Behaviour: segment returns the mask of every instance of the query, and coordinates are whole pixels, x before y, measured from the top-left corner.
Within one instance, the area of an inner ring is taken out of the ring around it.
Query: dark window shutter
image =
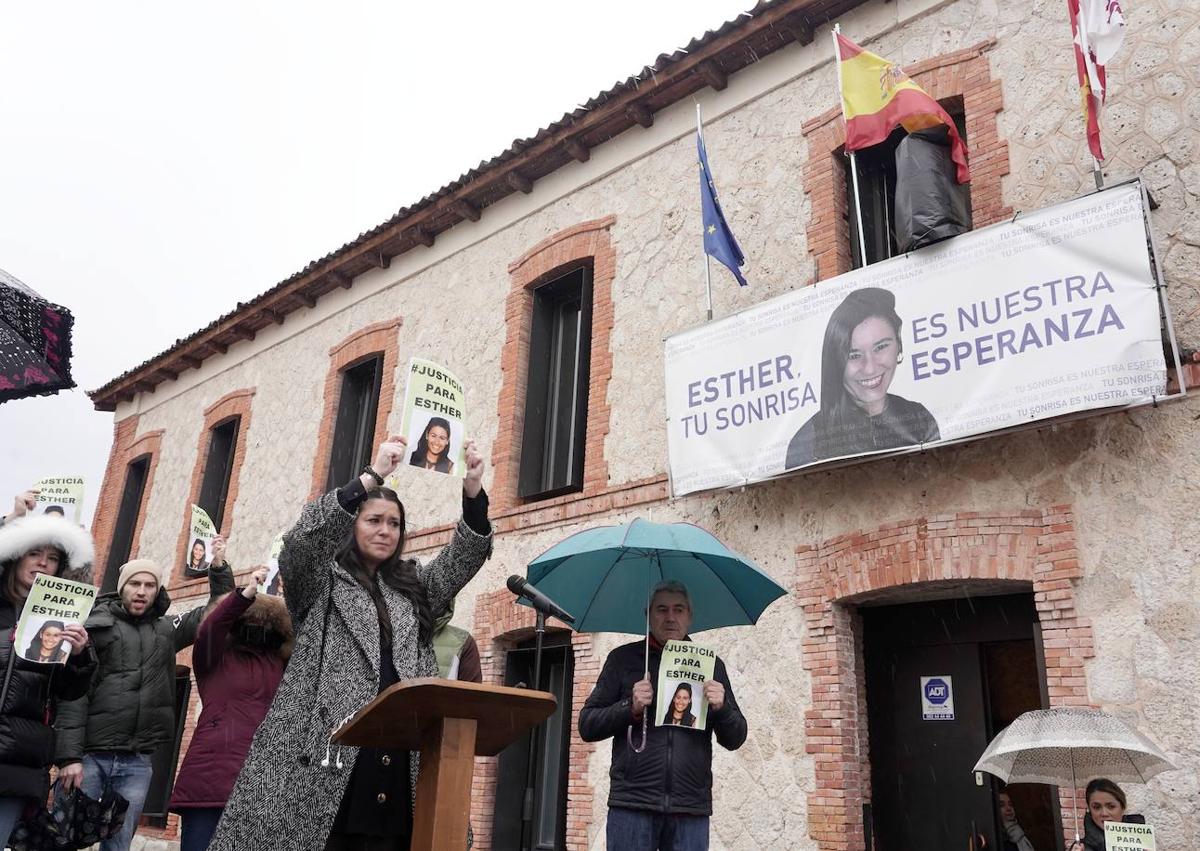
[[[371,461],[383,368],[382,354],[375,354],[343,370],[326,490],[332,490],[346,483]]]
[[[557,278],[535,290],[528,367],[525,411],[518,493],[522,498],[543,498],[582,489],[589,389],[592,309],[592,269],[585,265]]]

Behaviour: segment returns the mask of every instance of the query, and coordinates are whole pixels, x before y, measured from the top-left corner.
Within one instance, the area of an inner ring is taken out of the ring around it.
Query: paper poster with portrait
[[[267,564],[267,574],[263,584],[260,588],[261,592],[274,596],[280,596],[282,592],[282,582],[279,569],[279,557],[282,551],[284,543],[283,538],[283,533],[279,533],[271,542]]]
[[[457,477],[465,476],[464,444],[465,394],[462,383],[445,368],[431,361],[413,357],[409,362],[407,382],[401,429],[408,442],[408,454],[403,463],[407,466]],[[399,470],[392,478],[398,478]]]
[[[674,495],[761,481],[815,465],[923,449],[1066,415],[1160,401],[1168,396],[1160,291],[1147,247],[1150,234],[1140,187],[1135,181],[1008,220],[780,295],[733,315],[669,337],[665,345],[665,387],[670,480]]]
[[[37,492],[33,513],[56,515],[64,517],[77,525],[82,522],[84,491],[84,481],[83,477],[49,477],[38,480],[33,487]]]
[[[84,623],[91,611],[96,597],[96,587],[83,583],[40,574],[35,578],[17,625],[13,648],[24,658],[32,662],[47,664],[65,664],[71,652],[71,642],[65,639],[64,631],[67,626]]]
[[[200,506],[192,505],[187,548],[184,554],[185,577],[192,578],[207,576],[213,558],[212,541],[219,533],[209,515]]]
[[[652,723],[658,726],[673,726],[702,731],[706,727],[709,702],[704,693],[704,684],[714,677],[716,654],[711,648],[689,642],[671,640],[663,648],[656,688],[656,706]]]
[[[1154,828],[1148,824],[1141,824],[1109,821],[1104,824],[1105,844],[1107,851],[1155,851],[1156,847]]]

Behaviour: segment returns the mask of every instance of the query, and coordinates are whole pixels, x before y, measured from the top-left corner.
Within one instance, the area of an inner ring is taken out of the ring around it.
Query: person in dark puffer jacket
[[[15,511],[0,523],[0,848],[4,847],[16,821],[29,805],[45,801],[49,787],[48,768],[54,756],[54,720],[59,702],[85,694],[96,666],[85,629],[77,624],[65,627],[63,635],[73,646],[65,664],[40,664],[25,660],[14,645],[15,628],[36,574],[86,581],[93,550],[91,538],[84,530],[58,516],[23,517],[33,504],[32,492],[17,497]]]
[[[704,730],[649,725],[641,754],[628,745],[627,732],[632,728],[633,741],[641,743],[643,713],[654,709],[654,686],[666,641],[685,640],[692,621],[692,605],[686,586],[677,581],[660,582],[652,593],[649,612],[650,630],[649,675],[645,675],[645,641],[638,641],[618,647],[608,657],[596,685],[579,715],[580,737],[588,743],[613,738],[609,809],[606,830],[608,848],[630,851],[707,851],[709,840],[709,818],[712,812],[712,737],[727,750],[737,750],[747,739],[747,723],[737,704],[723,661],[717,658],[713,678],[703,686],[710,703]]]
[[[86,624],[98,659],[98,669],[87,696],[61,705],[55,757],[64,788],[78,786],[90,797],[99,798],[107,784],[131,803],[121,833],[102,842],[100,851],[127,851],[138,823],[152,776],[151,755],[159,745],[173,739],[175,726],[175,654],[193,643],[205,608],[199,607],[183,615],[167,615],[171,600],[162,585],[163,570],[156,562],[139,558],[120,567],[116,592],[100,596]],[[210,586],[214,597],[233,590],[232,574],[222,558],[222,564],[210,567]]]

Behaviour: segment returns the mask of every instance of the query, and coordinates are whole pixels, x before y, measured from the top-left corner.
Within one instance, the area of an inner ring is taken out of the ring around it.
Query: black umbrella
[[[27,808],[25,817],[18,821],[8,841],[8,847],[15,851],[71,851],[88,848],[120,833],[130,802],[109,787],[104,790],[99,799],[93,799],[77,788],[67,792],[56,782],[52,804],[48,807],[32,804]]]
[[[0,270],[0,402],[36,395],[48,395],[77,386],[71,375],[71,332],[74,319],[65,308],[48,302],[12,275]]]

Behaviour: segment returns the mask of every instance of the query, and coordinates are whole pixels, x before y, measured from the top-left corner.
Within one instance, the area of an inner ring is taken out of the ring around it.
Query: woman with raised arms
[[[439,676],[432,640],[435,620],[491,554],[492,534],[482,482],[484,463],[473,442],[467,441],[462,516],[448,545],[427,565],[403,558],[406,512],[397,493],[381,485],[406,456],[405,439],[392,435],[379,447],[374,461],[358,478],[306,505],[294,527],[285,536],[279,563],[296,637],[296,645],[271,708],[258,731],[210,847],[219,851],[368,851],[402,851],[410,846],[413,798],[419,770],[418,753],[335,746],[330,740],[339,725],[389,686],[409,678]]]

